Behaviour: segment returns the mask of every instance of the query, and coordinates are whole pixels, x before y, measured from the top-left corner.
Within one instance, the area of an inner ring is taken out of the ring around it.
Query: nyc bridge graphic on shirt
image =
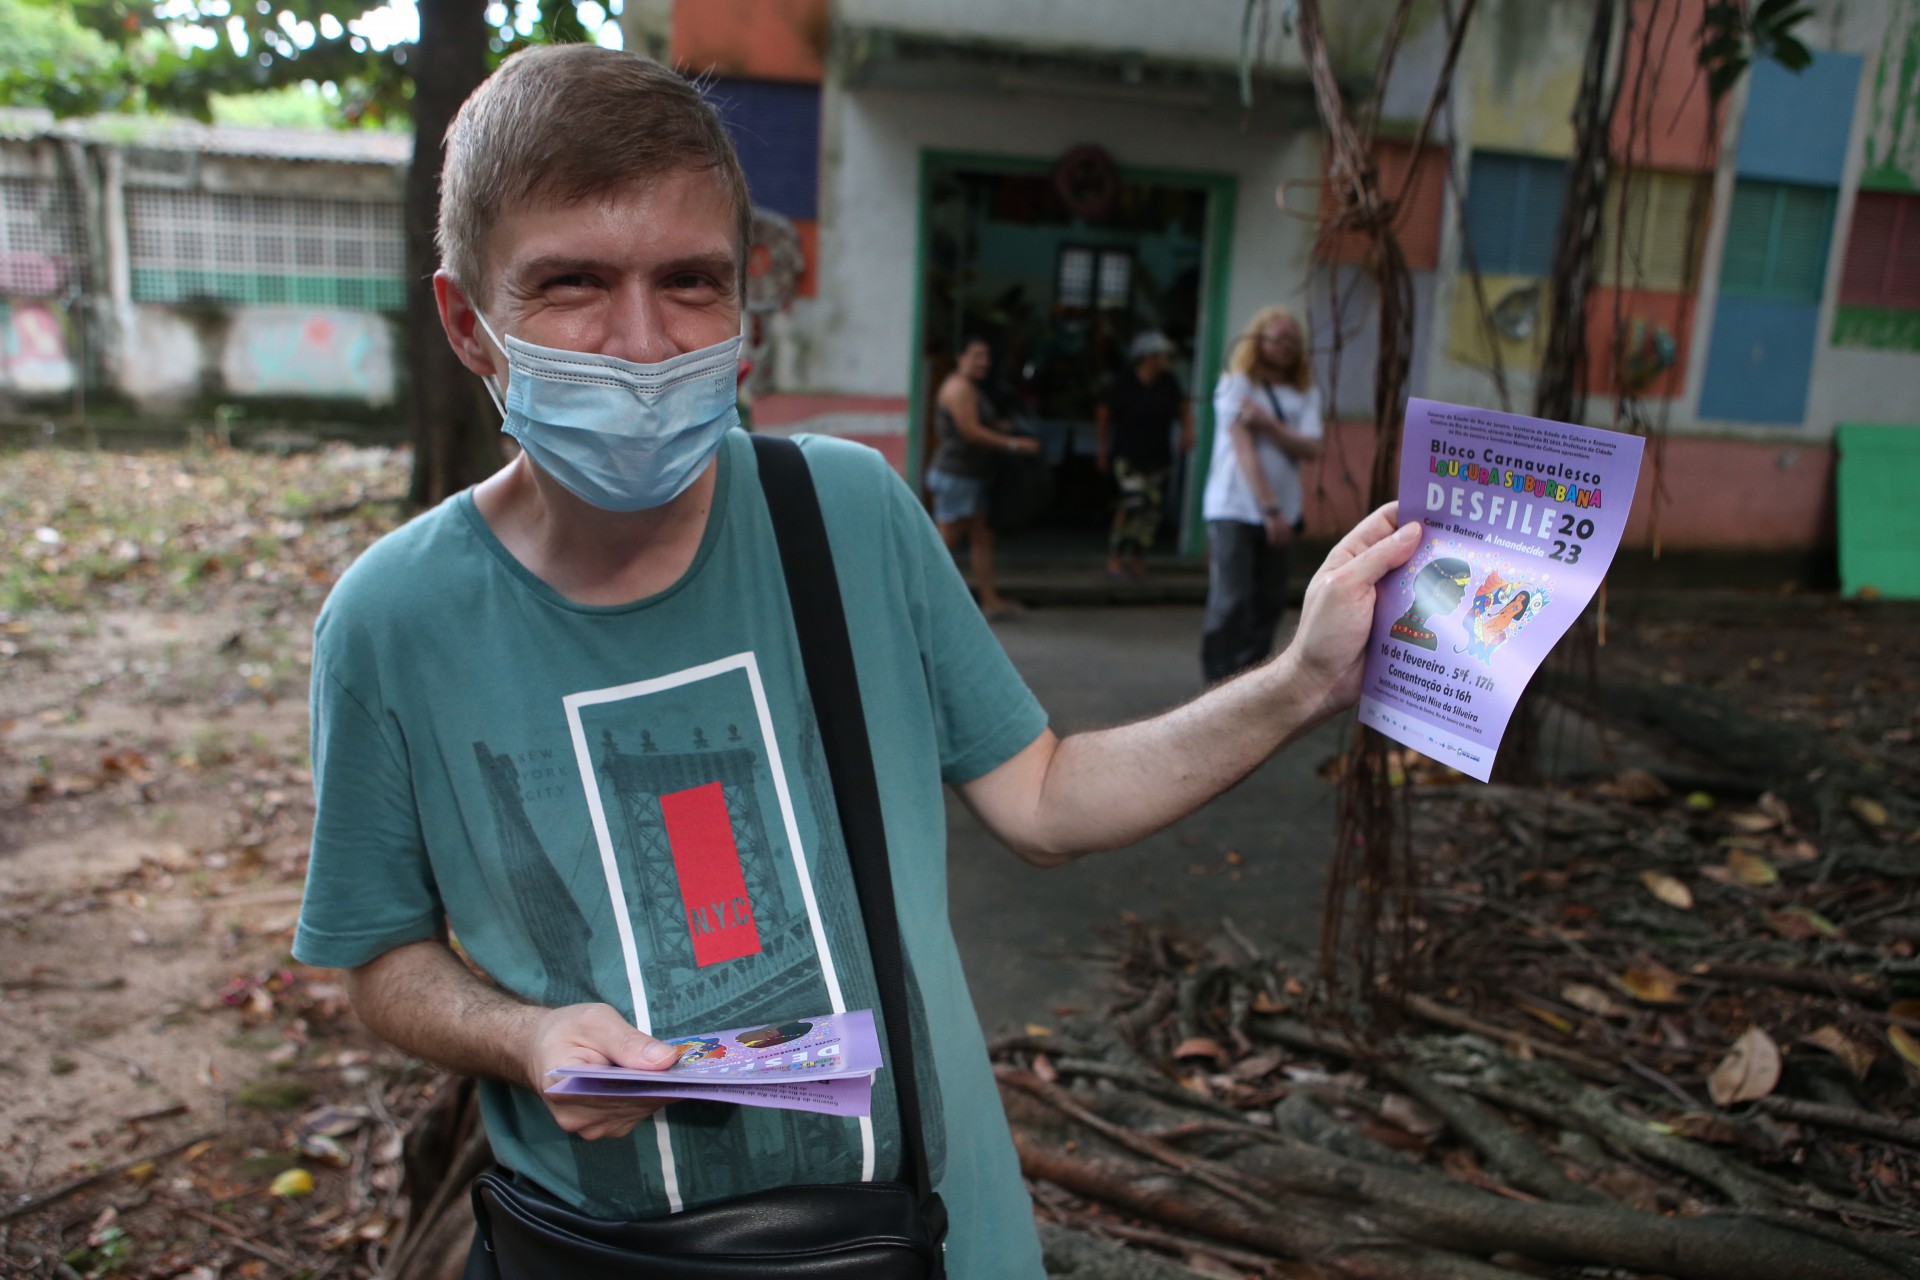
[[[569,892],[526,812],[513,759],[475,743],[516,904],[548,977],[545,1004],[607,999],[656,1036],[782,1019],[799,1012],[878,1006],[860,941],[865,930],[836,818],[831,781],[806,707],[794,769],[783,763],[757,666],[750,652],[661,678],[567,697],[568,723],[593,825]],[[877,1150],[897,1151],[897,1107],[887,1084],[870,1121],[700,1102],[677,1102],[625,1143],[571,1141],[583,1191],[604,1174],[659,1187],[665,1208],[709,1201],[767,1186],[769,1173],[790,1168],[809,1182],[873,1177]],[[937,1082],[931,1069],[919,1072],[935,1176],[945,1155]],[[915,1043],[928,1043],[923,1008],[909,980]],[[660,1168],[643,1151],[657,1144]]]

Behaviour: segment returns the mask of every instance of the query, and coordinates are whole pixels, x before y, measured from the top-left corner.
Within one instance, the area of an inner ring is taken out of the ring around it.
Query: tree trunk
[[[430,506],[488,476],[500,465],[501,456],[495,414],[483,388],[459,360],[443,336],[430,279],[439,262],[434,244],[444,133],[460,105],[487,75],[487,29],[482,6],[469,0],[419,0],[420,40],[409,50],[413,85],[414,151],[406,185],[407,299],[407,354],[409,411],[415,450],[409,499],[417,506]]]

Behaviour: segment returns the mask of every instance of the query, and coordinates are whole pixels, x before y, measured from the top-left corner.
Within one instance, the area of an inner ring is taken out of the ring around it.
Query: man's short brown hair
[[[444,268],[478,302],[489,287],[481,256],[486,239],[503,211],[529,201],[581,202],[636,180],[656,178],[680,168],[711,169],[727,189],[736,213],[736,258],[742,272],[752,224],[748,187],[731,141],[716,112],[695,86],[673,71],[638,54],[578,43],[528,47],[510,56],[464,103],[447,131],[436,241]]]

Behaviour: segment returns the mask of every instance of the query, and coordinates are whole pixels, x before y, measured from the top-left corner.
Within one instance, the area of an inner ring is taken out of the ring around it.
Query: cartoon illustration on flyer
[[[1475,589],[1467,627],[1470,639],[1461,649],[1491,666],[1494,651],[1519,633],[1548,604],[1548,593],[1543,586],[1510,580],[1494,570],[1488,572],[1479,587]]]
[[[1468,562],[1457,558],[1448,557],[1430,560],[1413,575],[1411,600],[1405,613],[1393,623],[1390,633],[1394,639],[1428,650],[1437,649],[1437,634],[1428,628],[1429,620],[1451,614],[1460,604],[1472,571]]]

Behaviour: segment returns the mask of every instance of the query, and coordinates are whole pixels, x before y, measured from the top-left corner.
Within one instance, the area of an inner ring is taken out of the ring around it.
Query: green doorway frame
[[[1120,165],[1117,172],[1124,181],[1199,190],[1207,196],[1206,239],[1202,255],[1202,333],[1193,364],[1196,440],[1182,498],[1179,551],[1190,556],[1204,552],[1204,530],[1197,516],[1215,431],[1210,387],[1224,365],[1227,344],[1228,290],[1231,269],[1237,177],[1227,173]],[[1050,158],[924,148],[918,154],[913,322],[911,336],[906,472],[909,483],[917,483],[925,447],[923,353],[929,246],[929,207],[933,170],[942,167],[962,167],[990,173],[1025,175],[1051,172],[1056,162]]]

